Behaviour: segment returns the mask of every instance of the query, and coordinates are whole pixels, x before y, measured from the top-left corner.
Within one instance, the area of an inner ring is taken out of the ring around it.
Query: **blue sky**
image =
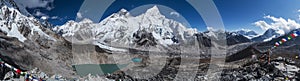
[[[214,0],[215,3],[223,20],[226,30],[230,31],[234,30],[245,29],[250,29],[260,33],[265,31],[253,24],[259,20],[263,20],[270,23],[270,20],[264,18],[265,16],[270,15],[278,18],[281,17],[285,19],[290,19],[295,20],[298,24],[299,18],[300,13],[298,11],[300,8],[300,0]],[[108,16],[113,13],[118,12],[122,8],[129,10],[133,9],[142,5],[150,4],[154,4],[163,5],[168,7],[178,12],[190,23],[191,27],[194,27],[202,31],[206,30],[206,26],[200,16],[190,4],[183,0],[131,0],[130,2],[126,0],[118,0],[112,4],[107,10],[104,14],[102,19]],[[50,10],[44,7],[28,8],[29,12],[33,14],[40,12],[49,17],[49,22],[55,25],[61,25],[70,20],[75,20],[77,13],[80,7],[84,0],[72,0],[71,2],[68,0],[55,0],[51,3],[54,8]],[[101,3],[98,4],[101,5]],[[41,17],[40,16],[35,17]]]
[[[255,25],[253,25],[253,23],[260,20],[264,20],[264,16],[271,15],[276,17],[280,17],[287,18],[299,21],[298,15],[299,15],[298,9],[299,11],[300,7],[300,1],[298,0],[214,0],[215,3],[218,8],[219,11],[222,16],[225,27],[227,30],[231,30],[242,29],[240,28],[255,30],[259,32],[263,32],[262,31],[259,27],[255,27]]]

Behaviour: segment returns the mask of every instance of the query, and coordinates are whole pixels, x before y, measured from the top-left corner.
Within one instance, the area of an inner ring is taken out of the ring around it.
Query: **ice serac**
[[[167,18],[161,14],[158,6],[154,6],[145,11],[147,12],[141,14],[137,16],[132,16],[127,10],[123,9],[116,13],[114,13],[101,21],[102,22],[96,23],[85,23],[87,19],[80,22],[75,22],[71,21],[62,26],[58,26],[53,29],[55,31],[62,34],[65,38],[76,37],[76,33],[83,31],[90,31],[90,33],[86,33],[84,36],[87,34],[92,35],[93,40],[88,40],[95,43],[108,46],[136,47],[159,46],[166,46],[170,45],[183,43],[187,42],[191,38],[193,38],[194,34],[197,33],[197,29],[189,28],[178,22]]]

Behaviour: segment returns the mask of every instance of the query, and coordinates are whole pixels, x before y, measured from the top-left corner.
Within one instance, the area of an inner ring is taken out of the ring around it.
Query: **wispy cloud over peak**
[[[281,17],[276,17],[268,15],[263,17],[266,19],[269,19],[271,22],[268,23],[268,22],[264,20],[260,20],[254,23],[255,26],[259,27],[264,30],[272,29],[280,31],[282,31],[281,35],[282,34],[285,34],[291,31],[292,30],[300,28],[300,24],[295,21],[296,20],[289,19],[285,19]]]

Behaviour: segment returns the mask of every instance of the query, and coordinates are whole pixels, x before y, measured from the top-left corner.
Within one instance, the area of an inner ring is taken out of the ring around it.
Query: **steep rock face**
[[[282,35],[279,33],[277,33],[279,32],[273,29],[268,29],[265,33],[257,37],[252,38],[253,41],[262,42],[266,42],[272,40],[274,38],[276,38]]]
[[[233,45],[241,43],[251,42],[252,41],[243,35],[239,34],[238,34],[227,32],[226,35],[227,45]]]
[[[153,36],[152,33],[147,33],[144,29],[144,32],[142,29],[141,31],[137,31],[137,32],[133,34],[133,36],[135,40],[134,41],[137,45],[142,46],[153,46],[157,45],[157,42]]]
[[[200,33],[199,33],[195,35],[197,36],[197,39],[198,43],[199,41],[199,46],[202,47],[212,47],[211,39],[204,34]]]

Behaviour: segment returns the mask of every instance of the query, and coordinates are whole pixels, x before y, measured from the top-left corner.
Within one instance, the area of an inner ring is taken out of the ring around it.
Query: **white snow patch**
[[[276,35],[273,35],[272,37],[262,40],[265,42],[272,40],[274,38],[276,38]]]
[[[128,50],[116,48],[105,45],[101,43],[97,42],[97,43],[94,44],[98,46],[101,48],[114,51],[122,52],[126,52]]]
[[[248,35],[242,35],[244,36],[249,39],[251,39],[259,36],[261,35],[252,35],[246,36]]]
[[[7,34],[7,36],[19,38],[17,39],[20,40],[22,42],[23,42],[27,39],[18,31],[18,28],[16,24],[12,24],[12,28]]]

